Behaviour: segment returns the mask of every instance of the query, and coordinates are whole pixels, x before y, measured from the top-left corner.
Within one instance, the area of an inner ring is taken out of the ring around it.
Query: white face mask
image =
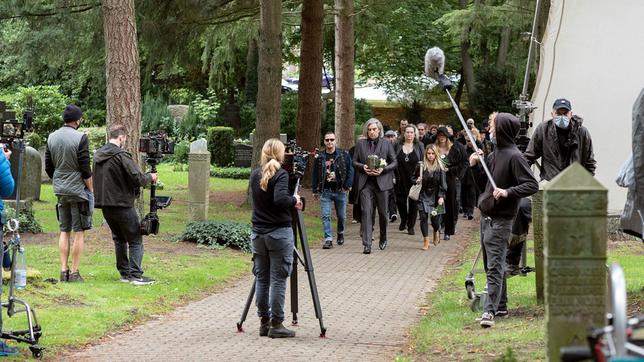
[[[559,116],[555,116],[554,121],[557,127],[564,129],[568,128],[570,121],[570,120],[567,116],[563,115],[557,115]]]
[[[497,145],[497,140],[495,134],[496,133],[490,133],[490,140],[493,145]]]

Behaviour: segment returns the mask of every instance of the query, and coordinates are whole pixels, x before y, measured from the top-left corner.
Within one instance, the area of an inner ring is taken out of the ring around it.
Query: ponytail
[[[272,159],[262,166],[262,175],[260,181],[260,187],[263,191],[267,191],[269,181],[281,167],[280,163],[276,159]]]
[[[266,192],[268,188],[268,182],[276,173],[281,167],[280,161],[283,161],[285,148],[283,143],[279,140],[274,138],[271,138],[264,143],[260,160],[261,170],[260,188]]]

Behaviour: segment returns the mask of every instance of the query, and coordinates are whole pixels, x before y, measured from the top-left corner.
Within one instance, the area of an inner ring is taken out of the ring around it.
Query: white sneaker
[[[481,317],[480,323],[481,327],[486,328],[488,328],[494,326],[495,322],[494,321],[494,314],[488,312],[484,312]]]

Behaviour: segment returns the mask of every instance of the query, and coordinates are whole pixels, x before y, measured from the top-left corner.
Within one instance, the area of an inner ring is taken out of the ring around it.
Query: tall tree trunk
[[[108,129],[114,125],[124,125],[128,134],[128,139],[125,146],[126,150],[132,154],[135,162],[139,163],[138,148],[141,125],[141,106],[139,57],[138,50],[134,0],[104,0],[102,5],[106,59],[106,97],[107,113],[106,117]]]
[[[321,109],[321,80],[323,61],[324,13],[324,0],[308,0],[303,3],[301,18],[301,43],[300,66],[298,93],[298,105],[296,137],[299,146],[306,150],[311,151],[320,145]],[[308,185],[312,172],[305,173],[304,184]],[[312,156],[309,163],[313,162]]]
[[[245,89],[244,93],[245,97],[245,101],[248,103],[256,104],[257,100],[258,74],[257,70],[258,64],[258,48],[257,39],[254,37],[249,40],[246,62],[247,67],[246,71],[245,82]]]
[[[468,33],[464,39],[461,44],[461,51],[462,65],[463,69],[462,73],[464,80],[468,93],[468,109],[473,113],[473,95],[476,91],[474,74],[473,63],[471,56],[469,52],[470,44],[469,35],[470,29],[468,29]],[[461,9],[465,9],[467,6],[467,0],[459,0]]]
[[[353,18],[354,4],[353,0],[335,0],[335,74],[336,78],[335,99],[335,130],[339,148],[348,149],[354,145],[355,113],[354,82],[354,59],[355,55],[354,40]]]
[[[502,30],[500,35],[499,42],[499,46],[497,52],[497,57],[495,66],[498,71],[503,71],[506,65],[509,48],[510,42],[511,28],[507,27]]]
[[[260,8],[259,54],[258,69],[258,89],[256,113],[256,125],[254,137],[252,167],[258,167],[262,147],[266,140],[279,137],[280,121],[281,75],[282,68],[281,47],[281,25],[282,5],[281,0],[260,0]]]

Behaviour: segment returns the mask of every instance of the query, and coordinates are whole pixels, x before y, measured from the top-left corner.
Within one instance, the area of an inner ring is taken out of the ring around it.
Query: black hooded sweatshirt
[[[538,191],[538,184],[526,160],[517,147],[514,141],[520,130],[520,121],[514,115],[507,113],[499,113],[496,118],[495,129],[495,134],[497,142],[495,150],[488,155],[486,163],[498,188],[504,189],[508,192],[508,197],[495,200],[492,195],[494,189],[488,181],[484,193],[480,195],[478,207],[484,215],[494,217],[515,217],[520,199],[532,195]],[[482,177],[486,177],[485,173],[479,172]],[[478,163],[476,167],[481,167]]]
[[[110,207],[133,207],[134,201],[140,192],[140,187],[149,184],[152,178],[149,173],[143,173],[132,158],[131,154],[112,143],[108,143],[95,152],[94,157],[94,178],[95,208]]]

